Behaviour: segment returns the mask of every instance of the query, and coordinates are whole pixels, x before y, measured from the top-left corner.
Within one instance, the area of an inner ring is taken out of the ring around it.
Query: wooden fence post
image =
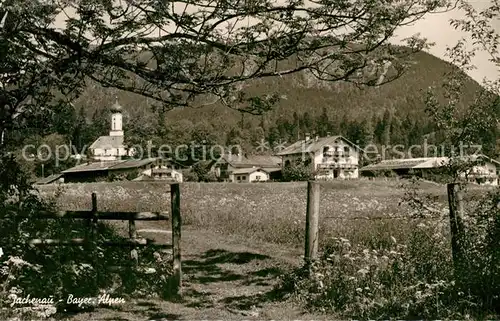
[[[90,244],[89,248],[92,252],[92,258],[93,262],[92,263],[95,274],[94,286],[97,294],[98,293],[99,281],[99,277],[98,273],[99,269],[97,266],[97,253],[95,253],[95,230],[97,222],[97,197],[95,192],[91,193],[92,201],[92,208],[91,217],[89,221],[90,233]]]
[[[308,181],[307,190],[307,206],[306,219],[305,242],[305,261],[308,268],[310,268],[313,261],[317,259],[318,245],[318,241],[319,232],[318,234],[319,216],[320,192],[320,186],[319,182],[312,181]]]
[[[449,205],[449,212],[451,236],[453,263],[456,277],[459,278],[462,276],[464,260],[463,244],[464,236],[463,216],[464,214],[462,189],[460,184],[456,183],[451,183],[447,185],[447,189]]]
[[[92,242],[94,241],[93,236],[94,238],[94,227],[97,217],[97,197],[95,192],[94,191],[91,195],[92,203],[91,216],[88,222],[89,226],[90,233],[90,237]]]
[[[182,280],[181,257],[181,225],[180,202],[180,187],[179,183],[175,183],[170,185],[171,197],[171,209],[172,239],[173,261],[173,277],[172,275],[173,289],[175,294],[180,296],[182,293]]]
[[[136,229],[135,220],[134,219],[130,219],[129,222],[129,238],[132,239],[136,239],[137,237],[137,233]],[[130,255],[131,255],[132,265],[135,267],[137,267],[138,263],[138,253],[137,249],[133,246]]]

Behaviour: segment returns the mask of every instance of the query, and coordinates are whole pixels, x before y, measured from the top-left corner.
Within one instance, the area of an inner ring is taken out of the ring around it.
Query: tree
[[[382,129],[383,127],[382,136],[382,141],[383,145],[388,146],[390,145],[391,141],[392,121],[392,117],[393,119],[392,113],[388,110],[386,109],[383,116],[382,123]]]
[[[50,84],[66,81],[65,91],[77,88],[81,80],[88,76],[101,84],[129,91],[155,99],[167,107],[191,105],[194,96],[207,94],[224,100],[228,103],[245,100],[245,95],[232,95],[239,82],[259,77],[275,76],[306,70],[319,78],[329,80],[348,80],[374,85],[379,79],[387,62],[392,62],[397,71],[403,71],[398,59],[409,52],[405,49],[388,48],[383,45],[397,27],[419,18],[443,4],[438,1],[403,1],[391,5],[365,0],[338,3],[324,1],[310,8],[298,0],[279,5],[269,1],[243,2],[212,1],[206,3],[183,1],[184,9],[150,0],[135,1],[126,3],[74,1],[57,2],[53,1],[4,1],[2,13],[7,12],[2,56],[16,52],[18,57],[9,60],[3,70],[9,72],[21,62],[16,60],[24,55],[30,72],[37,75],[37,80]],[[65,32],[55,28],[53,23],[60,13],[71,8],[78,14],[65,20]],[[280,70],[276,69],[274,62],[290,58],[299,62],[296,66]],[[424,43],[412,37],[409,41],[410,49],[421,49]],[[334,31],[340,28],[348,30],[340,36],[333,36]],[[42,80],[42,75],[54,75],[58,79]],[[250,17],[255,19],[255,24],[240,23]],[[168,31],[165,26],[174,26]],[[237,72],[227,73],[236,68]],[[378,51],[376,56],[369,54]]]
[[[364,119],[361,125],[361,139],[360,144],[363,146],[374,143],[374,132],[372,120],[371,118],[367,118],[369,119]]]
[[[70,104],[66,104],[62,103],[55,106],[53,110],[52,118],[52,122],[53,130],[69,139],[71,139],[73,133],[77,118],[76,111],[74,105]]]
[[[500,56],[498,49],[500,38],[493,25],[500,16],[500,1],[492,0],[487,8],[480,12],[474,9],[467,1],[459,0],[459,6],[465,13],[465,19],[452,20],[452,25],[469,34],[475,47],[469,51],[464,40],[459,41],[456,45],[448,49],[448,57],[459,69],[455,69],[445,75],[444,95],[440,96],[433,89],[427,93],[426,102],[428,107],[427,111],[435,122],[436,130],[442,133],[443,140],[447,149],[447,156],[451,156],[451,162],[446,166],[450,175],[448,182],[456,183],[462,180],[461,174],[466,174],[476,163],[471,161],[470,154],[478,152],[476,146],[489,146],[491,156],[500,118],[498,106],[498,94],[500,94],[500,78],[493,81],[484,81],[483,86],[473,94],[472,101],[469,94],[462,91],[463,85],[467,80],[466,72],[473,68],[471,59],[478,48],[486,51],[500,72]],[[499,312],[500,300],[497,290],[500,286],[500,254],[498,245],[500,240],[500,189],[484,192],[480,199],[464,200],[462,204],[466,210],[459,210],[462,214],[462,227],[453,232],[454,246],[453,250],[454,272],[454,291],[460,293],[468,293],[472,300],[467,310],[476,308],[478,314],[488,311]],[[461,146],[476,145],[470,150],[461,150]],[[475,177],[479,184],[485,177]],[[462,193],[466,184],[461,184]]]
[[[316,127],[320,136],[326,136],[326,135],[330,130],[330,125],[327,108],[323,106],[322,111],[320,115],[317,119],[316,123]]]
[[[31,118],[35,115],[49,115],[56,105],[69,102],[78,97],[89,81],[151,98],[167,110],[180,106],[204,106],[218,100],[230,107],[244,105],[242,112],[261,113],[277,100],[271,89],[258,97],[246,93],[242,84],[252,79],[285,75],[301,71],[309,73],[322,80],[331,81],[343,80],[363,85],[380,85],[397,77],[405,70],[407,56],[426,46],[425,41],[416,37],[408,38],[408,47],[395,47],[386,45],[396,28],[418,19],[445,4],[441,1],[405,0],[392,4],[369,0],[342,2],[321,1],[314,6],[308,7],[301,1],[294,0],[281,4],[263,0],[230,2],[219,0],[206,2],[178,1],[175,6],[170,3],[146,0],[128,2],[102,1],[4,0],[0,6],[1,25],[0,34],[0,102],[2,109],[0,116],[0,133],[9,132],[21,118]],[[56,26],[56,20],[67,17],[62,23]],[[45,120],[40,128],[49,128]],[[340,27],[344,30],[339,36],[336,32]],[[74,12],[73,16],[66,17],[67,12]],[[7,152],[3,143],[1,153]],[[386,69],[390,63],[391,73]]]
[[[309,133],[312,134],[313,126],[312,120],[310,114],[306,111],[302,116],[301,121],[300,119],[301,127],[301,131],[305,133]]]

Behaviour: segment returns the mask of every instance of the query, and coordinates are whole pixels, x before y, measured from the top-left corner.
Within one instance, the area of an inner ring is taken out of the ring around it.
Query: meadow
[[[181,209],[183,224],[229,234],[235,234],[264,241],[293,246],[302,246],[306,211],[307,183],[302,182],[292,183],[261,183],[257,184],[223,183],[182,183],[181,188]],[[403,182],[395,180],[361,180],[350,181],[324,182],[321,188],[320,225],[322,237],[352,235],[352,229],[355,225],[356,230],[371,229],[373,224],[380,225],[395,225],[379,219],[374,221],[366,218],[395,217],[403,225],[408,225],[400,217],[411,213],[411,208],[401,202],[405,192],[401,186]],[[47,185],[37,187],[44,198],[56,196],[56,203],[61,210],[76,210],[91,209],[91,193],[96,191],[98,210],[130,211],[170,211],[169,185],[164,183],[120,182],[113,183]],[[428,183],[421,183],[419,188],[425,188],[427,193],[434,195],[443,205],[445,200],[445,187]],[[404,229],[396,228],[393,232],[399,234],[404,233]]]
[[[301,267],[283,274],[277,289],[288,293],[306,309],[339,317],[358,318],[467,318],[471,316],[479,318],[497,316],[495,309],[500,301],[496,287],[499,283],[496,260],[484,259],[498,257],[497,242],[500,231],[491,223],[500,220],[493,196],[489,198],[494,207],[493,216],[475,216],[472,208],[466,245],[471,245],[466,278],[462,279],[454,270],[451,249],[446,186],[429,182],[378,179],[372,180],[321,182],[319,235],[320,257],[308,272]],[[274,243],[286,248],[303,249],[307,194],[307,182],[291,183],[181,183],[181,211],[183,226],[243,237],[248,244],[262,242]],[[80,210],[91,208],[91,192],[97,192],[98,210],[135,211],[168,211],[170,204],[169,187],[167,183],[119,182],[111,183],[48,185],[38,187],[42,196],[48,199],[53,198],[61,210]],[[465,199],[473,201],[475,196],[482,197],[496,188],[470,186]],[[492,213],[486,201],[482,200],[475,204],[485,204],[484,213]],[[425,204],[424,208],[414,205]]]

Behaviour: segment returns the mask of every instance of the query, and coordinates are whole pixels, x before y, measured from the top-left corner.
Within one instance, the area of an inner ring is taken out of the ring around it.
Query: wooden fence
[[[103,240],[99,243],[106,246],[115,246],[132,247],[130,255],[134,266],[137,267],[138,261],[138,256],[136,247],[143,246],[153,246],[165,248],[170,248],[173,258],[173,274],[169,283],[171,293],[175,295],[181,295],[182,291],[181,247],[180,243],[181,239],[180,189],[179,183],[169,184],[170,188],[171,202],[171,213],[165,212],[101,212],[97,210],[97,197],[96,193],[92,193],[92,209],[89,211],[72,211],[46,212],[40,212],[32,218],[43,219],[68,218],[73,219],[83,219],[88,221],[88,233],[85,238],[75,238],[67,240],[53,239],[33,239],[28,242],[35,246],[84,246],[96,242],[95,231],[98,220],[124,220],[128,221],[128,238],[120,241]],[[135,221],[168,221],[171,220],[171,226],[172,244],[161,244],[155,241],[137,237]]]
[[[463,198],[462,185],[458,183],[452,183],[447,185],[447,192],[449,204],[449,213],[451,237],[451,244],[455,271],[460,271],[464,258],[462,251],[462,246],[464,234],[463,217],[464,210],[463,205]],[[312,263],[317,259],[318,255],[319,233],[320,192],[320,183],[317,181],[309,181],[307,187],[307,205],[305,235],[305,253],[304,257],[306,266],[310,268]],[[362,217],[357,219],[379,219],[382,217]],[[387,216],[386,219],[394,219],[394,217]]]

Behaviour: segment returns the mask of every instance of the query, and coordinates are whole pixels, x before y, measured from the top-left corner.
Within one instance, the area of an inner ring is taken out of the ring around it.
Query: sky
[[[418,21],[411,26],[405,27],[397,31],[396,39],[392,42],[398,43],[400,39],[411,36],[416,33],[420,33],[422,37],[427,38],[429,42],[434,42],[437,44],[427,51],[441,59],[448,60],[445,56],[447,46],[452,47],[462,38],[471,41],[463,32],[454,29],[449,23],[450,19],[459,19],[463,17],[463,13],[459,10],[455,10],[450,12],[432,14],[427,16],[422,20]],[[478,51],[472,62],[476,65],[476,69],[469,72],[470,76],[480,83],[485,77],[489,80],[495,80],[500,77],[500,73],[498,68],[493,63],[488,61],[489,55],[483,51]],[[476,1],[468,1],[475,9],[480,10],[486,8],[489,3],[489,0]],[[493,26],[500,32],[500,23],[498,20]]]

